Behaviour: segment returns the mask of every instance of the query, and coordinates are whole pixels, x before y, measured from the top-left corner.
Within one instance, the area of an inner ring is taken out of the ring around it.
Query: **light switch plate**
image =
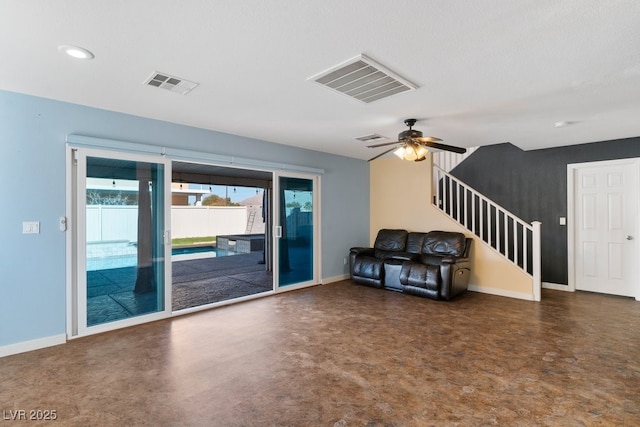
[[[566,225],[566,217],[560,217],[559,220],[559,224],[562,225]]]
[[[31,221],[26,221],[24,222],[23,223],[23,234],[39,234],[40,232],[40,223],[36,221],[37,222]]]

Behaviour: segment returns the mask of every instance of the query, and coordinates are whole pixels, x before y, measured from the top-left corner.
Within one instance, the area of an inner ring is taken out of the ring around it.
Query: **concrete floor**
[[[42,425],[87,426],[402,426],[640,426],[640,303],[628,298],[544,290],[542,302],[537,303],[469,292],[450,302],[440,302],[356,285],[347,281],[300,290],[71,341],[64,345],[0,359],[0,410],[5,417],[21,410],[56,410],[56,423],[42,421]]]
[[[233,299],[273,290],[273,280],[271,272],[265,271],[265,265],[257,263],[265,257],[261,251],[244,254],[178,261],[173,261],[172,270],[172,311]],[[158,311],[158,300],[156,292],[137,294],[133,292],[135,285],[137,272],[136,267],[122,267],[99,270],[95,270],[87,272],[87,325],[92,326]]]

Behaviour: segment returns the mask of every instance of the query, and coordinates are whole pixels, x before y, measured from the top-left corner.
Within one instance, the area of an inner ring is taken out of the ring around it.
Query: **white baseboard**
[[[525,300],[531,301],[535,300],[532,294],[523,293],[506,290],[493,288],[484,287],[470,284],[468,286],[468,290],[476,292],[506,297]]]
[[[0,357],[3,357],[40,349],[53,346],[64,344],[66,343],[66,337],[65,333],[60,335],[57,335],[19,343],[2,346],[0,348]]]
[[[345,275],[333,276],[335,277],[324,278],[321,280],[321,284],[327,284],[344,280],[349,279],[350,275],[348,274],[343,274]]]
[[[568,285],[552,283],[548,282],[542,282],[542,288],[547,289],[558,290],[563,291],[572,292],[572,290],[570,290]]]

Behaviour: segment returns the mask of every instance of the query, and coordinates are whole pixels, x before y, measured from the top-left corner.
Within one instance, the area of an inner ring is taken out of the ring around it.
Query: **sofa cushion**
[[[407,238],[406,252],[414,254],[418,254],[421,253],[425,238],[428,233],[413,232],[409,232]]]
[[[436,266],[423,264],[414,262],[405,262],[402,267],[400,274],[400,281],[402,285],[422,288],[434,291],[438,291],[441,283],[440,269]]]
[[[422,253],[426,255],[434,255],[460,257],[465,253],[466,245],[466,238],[464,234],[455,232],[433,231],[426,234],[422,248]]]
[[[385,258],[389,256],[389,252],[405,251],[408,232],[405,230],[383,229],[379,231],[374,244],[375,256],[379,258]]]
[[[376,258],[365,256],[357,256],[353,268],[353,275],[360,277],[378,279],[383,279],[384,277],[383,260]]]

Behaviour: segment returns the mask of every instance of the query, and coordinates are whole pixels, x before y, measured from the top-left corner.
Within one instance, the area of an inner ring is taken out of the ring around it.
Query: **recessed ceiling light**
[[[58,45],[58,50],[63,53],[77,59],[92,59],[95,57],[93,53],[88,50],[81,47],[69,45]]]

